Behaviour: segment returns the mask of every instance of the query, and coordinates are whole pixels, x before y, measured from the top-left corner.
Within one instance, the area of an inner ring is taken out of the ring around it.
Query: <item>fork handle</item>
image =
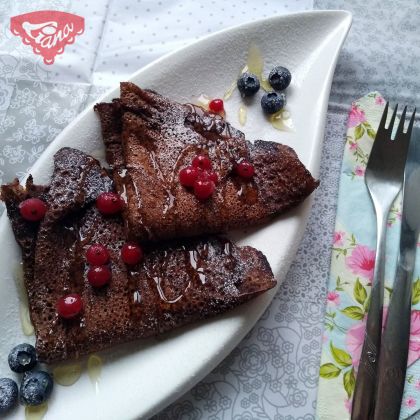
[[[387,219],[390,207],[381,212],[376,205],[377,225],[377,241],[374,274],[370,300],[370,304],[366,322],[365,338],[360,359],[353,399],[351,420],[368,420],[374,417],[374,401],[376,389],[376,379],[380,345],[381,340],[384,288],[385,253],[386,247],[386,227]]]

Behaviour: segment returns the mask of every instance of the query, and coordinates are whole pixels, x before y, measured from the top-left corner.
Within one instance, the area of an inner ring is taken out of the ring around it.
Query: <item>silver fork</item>
[[[375,264],[369,308],[366,324],[365,337],[360,360],[353,400],[352,420],[366,420],[373,417],[374,409],[374,400],[376,388],[377,365],[381,341],[384,288],[384,273],[387,218],[391,207],[402,186],[405,165],[409,142],[406,136],[402,136],[404,123],[400,123],[394,141],[391,136],[398,106],[396,105],[389,124],[387,128],[385,127],[388,113],[389,102],[385,107],[368,162],[365,174],[365,182],[375,209],[377,222],[377,239]],[[406,111],[405,107],[400,121],[404,122]]]

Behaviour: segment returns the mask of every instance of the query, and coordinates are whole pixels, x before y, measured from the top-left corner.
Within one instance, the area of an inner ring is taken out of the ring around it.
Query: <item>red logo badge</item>
[[[81,35],[84,31],[84,18],[73,14],[57,11],[39,11],[20,15],[11,18],[11,24],[10,28],[12,33],[21,37],[24,43],[31,46],[35,54],[41,55],[45,64],[50,65],[54,63],[55,55],[63,53],[66,45],[74,43],[76,35]]]

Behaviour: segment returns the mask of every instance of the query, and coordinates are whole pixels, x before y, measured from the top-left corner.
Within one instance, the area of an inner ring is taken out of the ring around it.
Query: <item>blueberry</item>
[[[9,354],[8,359],[9,366],[11,370],[15,372],[20,373],[30,370],[36,365],[37,361],[36,352],[35,348],[32,345],[25,343],[17,345],[13,348]]]
[[[0,378],[0,414],[4,414],[10,410],[16,405],[18,398],[18,388],[16,382],[11,379],[7,378]]]
[[[39,405],[46,401],[49,397],[52,391],[53,387],[53,381],[52,377],[49,373],[42,371],[37,371],[33,372],[26,372],[23,377],[20,389],[20,399],[22,404],[29,405]]]
[[[259,80],[256,75],[255,75],[251,73],[245,72],[240,77],[237,82],[237,86],[242,96],[247,97],[254,95],[259,89],[260,88],[260,84]]]
[[[270,85],[276,90],[283,90],[287,88],[290,84],[291,80],[292,77],[290,72],[287,68],[280,66],[275,66],[271,71],[268,78]]]
[[[263,96],[261,100],[261,105],[264,112],[268,114],[273,114],[282,109],[286,104],[286,98],[284,94],[282,93],[279,94],[275,92],[268,92],[263,95]]]

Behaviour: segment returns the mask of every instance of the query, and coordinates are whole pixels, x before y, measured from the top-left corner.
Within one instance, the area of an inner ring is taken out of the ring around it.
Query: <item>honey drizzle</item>
[[[190,281],[184,290],[180,295],[173,299],[169,299],[166,295],[162,287],[163,276],[164,278],[167,268],[167,251],[165,251],[163,257],[156,261],[154,263],[151,268],[145,265],[144,267],[146,272],[147,277],[152,280],[155,285],[160,298],[164,303],[169,304],[173,304],[179,301],[184,295],[186,291],[190,285]],[[157,272],[157,267],[160,273]],[[185,253],[185,247],[184,249]]]
[[[264,65],[263,58],[260,50],[257,45],[252,41],[249,46],[246,65],[241,69],[237,78],[238,79],[243,73],[248,72],[255,74],[258,78],[260,82],[260,86],[266,91],[271,91],[273,90],[268,81],[263,75]],[[228,100],[232,95],[237,85],[237,81],[235,79],[225,92],[223,98],[224,100]]]
[[[246,66],[248,71],[254,74],[258,77],[260,82],[260,86],[266,91],[271,91],[274,89],[270,85],[268,81],[263,74],[264,67],[264,63],[261,51],[255,43],[251,43],[249,48],[247,62]]]
[[[130,311],[130,316],[134,318],[139,318],[143,311],[142,304],[141,306],[142,300],[142,293],[139,289],[139,272],[132,269],[127,269],[128,283],[128,296]]]
[[[28,420],[42,420],[44,417],[48,409],[48,405],[45,401],[45,403],[35,406],[26,406],[25,409],[25,419]]]
[[[75,214],[66,218],[62,222],[63,230],[62,243],[63,249],[68,250],[66,265],[66,269],[67,276],[63,276],[63,294],[72,293],[78,293],[83,299],[85,291],[84,282],[85,284],[85,275],[86,267],[84,257],[83,247],[91,242],[94,235],[94,232],[87,228],[83,229],[82,220],[79,214]],[[81,316],[62,324],[67,332],[69,338],[76,343],[83,343],[86,339],[85,318],[83,311]],[[79,328],[73,328],[77,324]]]
[[[239,74],[238,79],[244,72],[249,72],[255,74],[259,79],[261,88],[267,92],[273,91],[273,89],[266,78],[265,78],[263,73],[264,67],[264,61],[260,50],[255,43],[252,42],[249,47],[246,65],[242,69]],[[277,129],[283,131],[294,131],[294,126],[289,111],[284,109],[269,117],[269,120],[272,126]],[[246,109],[244,105],[241,105],[238,112],[239,122],[241,125],[245,125],[246,121]],[[237,81],[235,80],[224,94],[224,100],[228,100],[234,92]]]
[[[208,106],[211,100],[211,98],[204,94],[201,94],[197,99],[197,105],[204,108],[204,109],[208,110]]]
[[[239,109],[238,116],[239,122],[243,127],[246,123],[247,117],[247,110],[245,106],[243,105],[241,105]]]
[[[94,355],[89,356],[87,363],[88,375],[92,384],[94,385],[96,395],[100,394],[99,393],[99,388],[100,378],[102,370],[102,365],[103,363],[101,358],[97,355],[93,354]]]
[[[19,307],[20,317],[22,329],[23,333],[27,336],[33,335],[34,333],[34,327],[32,323],[30,318],[30,314],[28,304],[26,301],[25,303],[21,301]]]
[[[213,245],[210,243],[200,243],[192,248],[183,246],[182,248],[184,255],[185,267],[189,277],[182,291],[179,295],[173,298],[169,298],[165,293],[162,283],[166,272],[165,262],[166,258],[165,256],[161,259],[154,261],[153,265],[149,264],[144,264],[143,267],[144,272],[150,283],[155,285],[158,297],[166,304],[175,304],[181,300],[188,292],[189,288],[202,287],[206,282],[206,262],[209,256],[210,250],[214,251]],[[223,253],[230,257],[228,262],[232,264],[231,257],[231,247],[228,241],[224,244]],[[155,270],[159,267],[159,273]]]
[[[206,283],[206,277],[204,271],[204,267],[202,267],[203,263],[203,259],[198,248],[187,251],[189,256],[186,260],[187,271],[188,271],[190,278],[190,282],[203,285]]]
[[[70,364],[57,366],[53,371],[54,381],[60,385],[65,386],[70,386],[77,382],[81,375],[82,369],[81,364],[78,363],[74,364]]]
[[[191,123],[198,132],[215,132],[219,136],[231,137],[232,135],[229,124],[225,122],[223,118],[218,115],[214,114],[207,116],[205,111],[200,107],[193,104],[186,104],[187,107],[189,107],[189,113],[186,118],[186,122]]]
[[[252,182],[253,181],[249,182],[240,181],[240,184],[237,185],[238,189],[237,191],[237,195],[241,200],[243,202],[250,205],[255,204],[258,200],[258,190],[254,183]]]
[[[137,205],[138,209],[141,209],[142,205],[142,203],[141,196],[136,183],[132,181],[131,176],[127,175],[128,178],[130,183],[134,190],[134,194],[132,194],[136,197]],[[143,220],[143,216],[141,212],[137,213],[139,214],[140,220],[138,220],[138,222],[141,226],[149,239],[153,239],[154,235],[152,231],[149,226],[146,225]],[[124,220],[126,227],[127,231],[129,231],[130,227],[127,218],[123,218],[126,220]]]
[[[24,283],[24,278],[23,265],[24,264],[20,263],[15,266],[13,278],[14,278],[19,300],[19,310],[22,332],[27,336],[34,335],[34,327],[31,321],[30,316],[29,306],[27,294]]]
[[[284,109],[270,116],[269,119],[272,126],[277,129],[283,131],[287,131],[291,132],[295,131],[293,122],[289,111],[285,109]]]
[[[176,161],[169,180],[170,187],[168,191],[168,199],[167,197],[168,203],[164,206],[163,214],[165,214],[174,207],[175,203],[174,188],[177,188],[175,183],[178,176],[179,171],[182,165],[185,163],[183,158],[187,154],[192,150],[197,152],[195,154],[201,153],[200,145],[191,144],[186,146],[179,154]]]
[[[81,167],[81,172],[78,181],[77,185],[81,186],[85,186],[87,178],[89,174],[89,170],[96,165],[96,162],[94,158],[91,157],[86,165]],[[85,201],[88,189],[86,188],[81,187],[78,192],[78,193],[73,200],[76,203],[81,203]]]
[[[161,277],[155,276],[153,279],[157,287],[157,290],[161,299],[166,303],[172,304],[178,302],[184,295],[185,291],[189,288],[190,284],[189,283],[184,291],[184,292],[174,299],[168,299],[165,295],[161,285],[162,279]]]

